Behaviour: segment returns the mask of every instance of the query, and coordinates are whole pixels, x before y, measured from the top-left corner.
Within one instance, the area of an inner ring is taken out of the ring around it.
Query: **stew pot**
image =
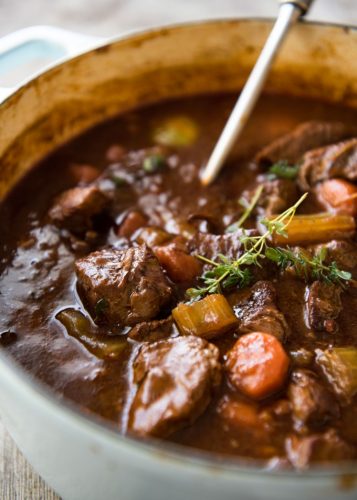
[[[54,29],[32,28],[6,38],[0,45],[0,72],[13,63],[13,54],[20,53],[22,61],[28,57],[61,57],[60,61],[33,77],[16,89],[1,89],[0,124],[0,200],[39,159],[70,138],[100,121],[133,108],[169,98],[221,91],[239,92],[272,26],[268,20],[230,20],[163,28],[121,38],[106,43]],[[192,499],[216,500],[221,499],[352,499],[357,497],[357,465],[314,469],[301,473],[279,470],[272,464],[267,468],[255,463],[238,463],[228,459],[220,460],[161,442],[143,442],[118,435],[115,431],[81,413],[71,405],[57,399],[0,352],[0,409],[3,420],[18,446],[40,474],[63,498],[76,500],[121,499],[171,500]],[[274,67],[266,86],[267,91],[314,97],[357,107],[357,39],[357,31],[351,28],[302,22],[293,29]],[[73,57],[95,42],[98,46]]]

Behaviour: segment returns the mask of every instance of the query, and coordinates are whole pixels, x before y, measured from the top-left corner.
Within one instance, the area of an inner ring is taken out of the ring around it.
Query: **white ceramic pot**
[[[62,60],[36,75],[16,89],[0,89],[0,180],[0,200],[36,161],[60,144],[101,120],[135,107],[169,98],[219,91],[238,91],[246,78],[271,27],[271,22],[262,20],[229,20],[158,29],[108,42],[101,42],[60,30],[42,27],[25,30],[0,41],[0,73],[11,66],[13,52],[22,51],[22,58],[32,57],[41,51],[42,56],[61,56]],[[216,460],[192,451],[161,442],[146,443],[120,436],[111,429],[83,415],[74,406],[59,400],[8,359],[0,352],[0,411],[4,422],[19,447],[38,472],[66,500],[190,500],[267,499],[272,500],[357,499],[357,465],[312,470],[302,473],[263,469],[256,464],[244,465],[228,460]],[[320,98],[357,107],[357,32],[351,28],[314,24],[301,24],[295,28],[277,61],[267,84],[267,90]],[[94,43],[100,46],[73,57]]]

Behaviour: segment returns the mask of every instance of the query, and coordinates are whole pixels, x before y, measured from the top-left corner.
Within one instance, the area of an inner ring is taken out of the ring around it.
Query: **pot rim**
[[[312,466],[308,469],[300,470],[289,468],[277,468],[272,461],[262,461],[240,457],[224,456],[159,439],[153,438],[143,440],[134,436],[119,434],[114,425],[94,414],[88,414],[82,411],[80,405],[65,398],[59,399],[54,391],[30,374],[11,357],[0,350],[0,370],[10,382],[32,398],[33,404],[42,405],[49,411],[55,412],[70,425],[75,425],[97,434],[101,438],[113,445],[117,444],[131,448],[143,456],[148,455],[150,460],[159,459],[171,460],[173,464],[195,467],[203,472],[215,470],[225,473],[243,474],[253,476],[296,478],[315,479],[326,477],[332,477],[341,478],[352,475],[357,478],[357,461],[341,462],[341,465]],[[217,24],[262,22],[268,24],[273,24],[274,18],[262,17],[248,17],[240,18],[230,17],[178,23],[172,23],[146,29],[135,29],[99,42],[92,47],[83,50],[73,56],[66,56],[29,76],[9,95],[1,102],[0,106],[11,104],[12,98],[16,98],[34,81],[44,74],[50,73],[68,62],[116,43],[128,41],[143,40],[158,36],[168,31],[177,30],[203,25]],[[319,21],[303,20],[302,24],[309,26],[336,28],[347,32],[351,31],[357,33],[357,26]]]

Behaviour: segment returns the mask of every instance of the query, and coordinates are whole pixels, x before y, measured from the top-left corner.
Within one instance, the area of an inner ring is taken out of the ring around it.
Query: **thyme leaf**
[[[293,180],[297,177],[299,169],[299,165],[291,165],[285,160],[281,160],[274,164],[269,168],[269,176],[274,179],[276,178],[280,178],[284,179]]]

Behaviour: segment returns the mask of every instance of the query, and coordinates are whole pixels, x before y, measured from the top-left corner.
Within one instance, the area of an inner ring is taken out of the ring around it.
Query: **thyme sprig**
[[[237,222],[232,223],[231,225],[227,227],[226,232],[227,233],[235,232],[236,230],[241,228],[246,220],[249,218],[252,212],[257,204],[264,189],[264,185],[259,185],[254,194],[249,202],[244,198],[240,198],[239,202],[245,209],[243,213]]]
[[[284,270],[288,268],[293,268],[296,275],[305,279],[306,281],[311,279],[316,280],[323,281],[327,283],[334,283],[344,287],[347,281],[351,280],[352,276],[350,272],[344,271],[339,269],[335,261],[331,262],[330,264],[326,264],[327,252],[327,247],[322,247],[318,253],[311,257],[308,253],[300,249],[295,252],[291,248],[269,247],[265,251],[265,257],[274,262],[280,268]]]
[[[281,269],[293,268],[296,274],[307,281],[311,279],[338,284],[343,287],[351,278],[351,273],[339,269],[336,262],[326,263],[327,249],[323,248],[313,256],[301,249],[294,252],[290,247],[284,248],[267,246],[272,235],[277,234],[287,237],[287,229],[295,214],[297,209],[306,198],[306,192],[294,205],[273,219],[263,219],[259,222],[267,229],[261,236],[250,236],[243,229],[243,234],[239,239],[243,246],[244,252],[238,259],[234,260],[220,254],[217,261],[212,260],[200,255],[195,256],[212,267],[200,277],[205,286],[187,289],[186,293],[192,299],[199,299],[207,294],[216,293],[222,293],[222,290],[236,286],[242,288],[250,284],[253,277],[251,266],[261,267],[263,258],[272,261]]]
[[[305,193],[295,204],[273,219],[262,219],[260,223],[268,229],[260,236],[249,236],[243,229],[243,235],[239,238],[244,248],[244,252],[239,258],[235,260],[230,259],[225,256],[220,254],[217,261],[212,260],[200,255],[196,255],[197,258],[206,263],[213,267],[201,276],[205,286],[196,288],[190,288],[186,292],[189,297],[195,299],[199,298],[207,294],[216,293],[221,293],[223,289],[236,285],[240,288],[246,287],[251,281],[253,275],[247,266],[261,266],[260,260],[265,258],[265,254],[268,239],[274,234],[278,234],[283,236],[287,236],[286,230],[294,216],[298,207],[305,199],[308,193]]]

